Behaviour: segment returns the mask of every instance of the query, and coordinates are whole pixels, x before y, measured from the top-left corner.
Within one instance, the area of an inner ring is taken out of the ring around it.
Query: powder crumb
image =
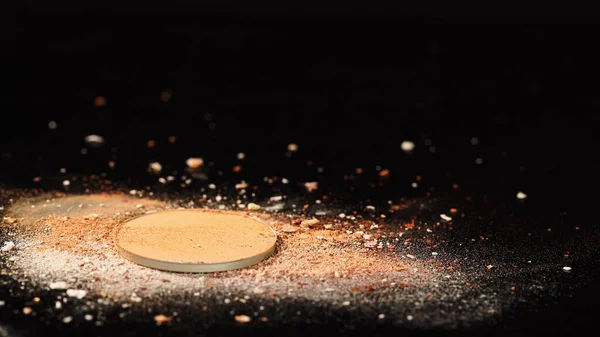
[[[411,141],[407,140],[406,140],[401,143],[401,149],[405,152],[409,153],[413,151],[415,147],[415,143]]]
[[[54,282],[49,284],[50,289],[66,289],[68,288],[68,284],[66,282],[62,281],[57,281],[59,282]]]
[[[79,299],[80,299],[84,298],[87,294],[87,291],[79,289],[68,289],[66,292],[67,296],[71,297],[75,297]]]
[[[72,316],[67,316],[63,318],[63,322],[64,324],[68,324],[72,322],[73,318]]]
[[[314,218],[310,219],[304,220],[300,223],[301,226],[306,227],[311,227],[319,223],[320,221],[318,219]]]
[[[237,315],[233,318],[239,323],[247,323],[251,322],[252,318],[250,316],[244,315]]]
[[[5,252],[7,252],[13,249],[15,246],[14,242],[10,241],[8,241],[4,243],[4,244],[0,249],[0,251]]]
[[[451,221],[452,219],[452,217],[448,216],[445,214],[440,214],[440,217],[445,221]]]
[[[318,182],[306,182],[304,185],[307,190],[307,191],[311,192],[312,191],[318,190]]]
[[[164,324],[168,324],[172,321],[173,317],[171,316],[165,316],[164,314],[160,314],[153,317],[157,325],[159,326]]]
[[[32,313],[33,311],[34,310],[30,307],[24,307],[22,311],[23,311],[23,314],[28,315]]]
[[[523,192],[519,191],[517,194],[516,198],[520,200],[524,200],[529,196]]]
[[[247,206],[248,210],[257,210],[261,209],[261,206],[254,203],[249,203]]]
[[[282,232],[289,233],[293,233],[297,231],[297,229],[296,228],[289,225],[287,225],[282,228]]]
[[[90,321],[93,320],[93,316],[90,314],[86,314],[84,317],[84,318],[86,321]]]

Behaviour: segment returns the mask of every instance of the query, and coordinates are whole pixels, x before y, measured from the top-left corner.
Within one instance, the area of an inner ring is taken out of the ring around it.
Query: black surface
[[[331,16],[287,18],[283,16],[201,13],[126,15],[108,11],[64,16],[21,10],[16,18],[15,75],[8,77],[10,82],[1,129],[0,181],[6,188],[37,186],[30,181],[36,175],[50,182],[62,166],[71,172],[94,174],[106,172],[108,178],[135,188],[156,182],[145,170],[150,161],[159,160],[167,170],[183,170],[185,158],[196,155],[215,163],[208,174],[212,182],[256,181],[276,174],[298,181],[318,180],[323,188],[349,204],[368,199],[423,197],[428,190],[449,205],[462,202],[450,193],[455,182],[480,201],[481,212],[500,224],[495,231],[514,217],[529,219],[541,229],[549,223],[569,225],[577,223],[591,231],[597,226],[594,218],[597,163],[594,131],[599,127],[598,60],[595,28],[587,26],[467,25],[444,25],[424,19],[397,17],[383,19]],[[595,256],[585,276],[594,281],[534,310],[527,306],[517,307],[500,322],[483,327],[437,332],[452,335],[575,333],[593,327],[599,286]],[[113,335],[218,333],[224,335],[240,331],[239,326],[215,324],[207,331],[197,326],[175,326],[170,331],[132,322],[108,324],[100,333]],[[334,334],[347,324],[322,321],[317,325],[279,326],[275,323],[252,334]],[[420,333],[413,330],[361,321],[359,316],[347,334]],[[81,156],[83,137],[93,132],[106,137],[106,145]],[[365,168],[365,181],[350,193],[342,177],[358,167]],[[51,330],[28,322],[0,320],[2,325],[17,326],[24,334],[35,335]],[[376,180],[375,165],[392,170],[389,183],[373,192],[367,183]],[[231,174],[236,152],[246,152],[247,160],[241,175]],[[418,145],[412,156],[401,152],[399,143],[408,138]],[[300,151],[290,160],[283,155],[289,142],[299,143]],[[515,194],[522,189],[529,195],[525,208],[516,208]],[[171,89],[174,95],[168,104],[158,100],[162,89]],[[108,104],[100,109],[92,104],[96,95],[106,96]],[[421,188],[413,189],[409,186],[417,174],[425,177]],[[76,334],[98,334],[96,329],[82,327]],[[432,154],[423,143],[429,138],[437,150]],[[145,148],[147,139],[157,139],[156,149]],[[108,170],[107,161],[116,159],[117,169]],[[58,122],[57,130],[47,129],[50,119]],[[178,136],[175,145],[166,142],[169,135]],[[479,145],[471,146],[470,138],[479,137]],[[569,214],[567,221],[557,217],[562,211]],[[571,233],[556,234],[567,242]],[[209,130],[209,122],[216,122],[216,129]],[[483,164],[475,165],[476,157],[483,158]]]

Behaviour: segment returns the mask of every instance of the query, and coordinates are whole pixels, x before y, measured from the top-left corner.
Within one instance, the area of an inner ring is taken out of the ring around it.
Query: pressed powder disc
[[[243,268],[258,263],[272,254],[276,243],[276,234],[269,226],[257,220],[240,215],[213,211],[191,210],[171,210],[138,217],[124,223],[117,233],[115,242],[119,252],[122,256],[138,264],[155,269],[180,272],[215,272]]]

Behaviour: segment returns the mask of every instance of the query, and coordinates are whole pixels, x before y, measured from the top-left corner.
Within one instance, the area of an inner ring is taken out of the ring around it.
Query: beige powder
[[[118,231],[115,242],[119,248],[131,254],[148,259],[185,264],[204,264],[227,263],[262,256],[270,255],[274,248],[276,241],[276,237],[273,231],[266,225],[259,221],[241,215],[215,211],[187,210],[172,210],[139,217],[124,224]]]

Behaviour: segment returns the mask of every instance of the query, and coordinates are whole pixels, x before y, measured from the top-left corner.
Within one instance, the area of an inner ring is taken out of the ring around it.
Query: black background
[[[545,4],[522,6],[515,2],[485,8],[466,3],[454,6],[430,3],[398,4],[307,3],[287,6],[277,3],[193,5],[180,2],[167,8],[161,2],[75,5],[63,1],[52,5],[26,1],[15,11],[6,12],[2,25],[15,32],[3,39],[11,64],[7,62],[0,137],[0,183],[10,187],[29,187],[34,176],[54,177],[63,166],[73,173],[107,173],[108,177],[132,187],[155,183],[156,178],[145,173],[149,161],[159,160],[167,170],[182,170],[186,157],[200,156],[214,163],[210,181],[256,181],[265,176],[280,175],[299,181],[318,180],[323,187],[347,193],[342,176],[364,167],[366,179],[376,179],[375,165],[392,170],[389,183],[374,196],[366,192],[350,195],[353,199],[422,196],[430,190],[445,191],[456,182],[500,208],[514,200],[517,191],[527,191],[530,212],[549,217],[564,211],[594,227],[595,190],[598,165],[595,135],[599,119],[597,27],[589,24],[597,20],[591,7],[561,7]],[[580,294],[581,304],[574,304],[565,324],[583,327],[590,323],[592,310],[573,311],[593,295]],[[105,136],[106,145],[81,156],[84,136],[93,133]],[[230,172],[238,152],[247,153],[243,171],[237,175]],[[411,156],[400,151],[400,143],[407,138],[418,145]],[[289,159],[283,154],[291,141],[301,146],[298,154]],[[422,190],[409,187],[416,174],[424,177]],[[93,100],[98,94],[107,97],[106,107],[94,107]],[[161,90],[172,90],[173,97],[167,104],[159,99]],[[144,146],[149,138],[158,141],[154,150]],[[50,119],[59,123],[56,130],[47,129]],[[428,138],[436,148],[433,154],[424,143]],[[177,135],[177,143],[169,145],[167,136]],[[113,171],[107,167],[109,159],[118,163]],[[479,137],[479,145],[471,145],[471,137]],[[483,158],[483,165],[474,164],[477,157]],[[563,313],[553,313],[555,322]]]

